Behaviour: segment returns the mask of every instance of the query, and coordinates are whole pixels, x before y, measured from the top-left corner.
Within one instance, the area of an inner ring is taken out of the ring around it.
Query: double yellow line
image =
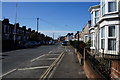
[[[64,52],[62,52],[58,57],[50,66],[40,78],[39,80],[44,80],[46,77],[47,79],[47,77],[49,74],[53,69],[57,63],[61,58],[63,56]]]

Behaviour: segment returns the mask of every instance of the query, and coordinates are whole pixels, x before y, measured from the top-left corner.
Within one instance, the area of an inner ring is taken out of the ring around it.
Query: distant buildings
[[[14,39],[14,35],[16,34],[16,41],[28,41],[29,37],[28,33],[29,34],[30,33],[26,28],[26,26],[20,27],[18,22],[17,24],[13,25],[14,24],[10,24],[8,19],[4,19],[2,22],[2,37],[3,41],[13,41]],[[16,30],[15,31],[15,27],[14,29],[15,25],[17,25],[16,26]],[[15,33],[15,32],[16,32],[17,33]]]
[[[87,42],[89,39],[89,28],[91,24],[91,21],[88,21],[88,22],[84,27],[81,32],[78,33],[80,34],[77,33],[73,36],[72,37],[73,42],[74,40],[78,40],[78,34],[79,36],[79,40],[82,41]]]

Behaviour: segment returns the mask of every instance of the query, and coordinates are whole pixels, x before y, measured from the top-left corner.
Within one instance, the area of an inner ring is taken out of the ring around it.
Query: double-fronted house
[[[90,7],[89,12],[90,10],[91,16],[91,27],[89,29],[90,34],[91,38],[91,44],[92,44],[90,48],[92,53],[100,53],[109,54],[113,54],[117,55],[120,54],[120,0],[101,0],[99,5],[97,5]]]

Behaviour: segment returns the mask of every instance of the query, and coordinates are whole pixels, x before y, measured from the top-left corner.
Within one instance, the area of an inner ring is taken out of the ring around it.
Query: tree
[[[31,32],[31,28],[28,28],[28,31]]]
[[[29,39],[30,41],[34,41],[35,39],[35,34],[33,33],[31,33]]]
[[[22,26],[22,29],[25,30],[26,30],[26,26]]]
[[[39,39],[40,37],[40,41],[46,40],[45,39],[45,35],[44,34],[40,34]]]
[[[35,33],[35,30],[32,30],[32,33]]]
[[[90,48],[91,46],[91,40],[89,39],[86,43],[86,48]]]
[[[35,30],[32,30],[32,31],[29,38],[30,41],[37,41],[37,33],[36,35]]]
[[[7,26],[9,23],[9,19],[4,19],[2,23],[6,24]]]

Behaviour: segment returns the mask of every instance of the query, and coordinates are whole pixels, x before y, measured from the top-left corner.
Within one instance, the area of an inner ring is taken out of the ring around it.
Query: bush
[[[78,40],[74,41],[70,41],[70,45],[74,46],[73,47],[77,49],[77,51],[79,51],[83,56],[83,51],[86,46],[87,46],[86,43],[82,42],[84,41],[79,41],[79,45],[78,42]]]
[[[88,40],[86,43],[86,48],[90,48],[91,46],[91,40]]]

